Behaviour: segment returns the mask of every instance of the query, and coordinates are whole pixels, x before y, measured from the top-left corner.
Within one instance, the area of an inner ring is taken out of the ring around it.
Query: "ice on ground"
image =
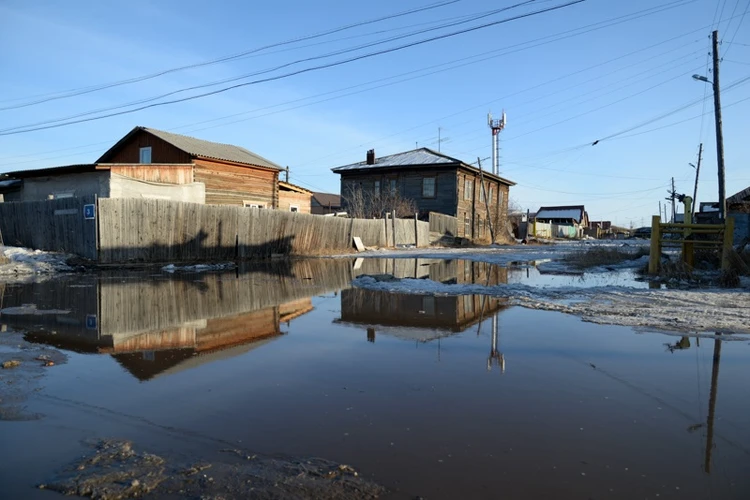
[[[509,304],[542,310],[557,311],[580,316],[584,321],[683,332],[714,332],[750,334],[750,302],[747,290],[706,289],[688,290],[655,289],[649,290],[613,286],[585,288],[575,287],[540,288],[522,284],[488,286],[473,284],[447,284],[425,279],[400,279],[385,281],[369,276],[361,276],[353,281],[354,286],[366,289],[426,295],[485,295],[509,299]]]
[[[169,273],[181,272],[192,273],[196,273],[234,269],[237,265],[232,262],[224,262],[226,263],[208,264],[198,264],[194,265],[178,266],[174,264],[170,264],[161,268],[162,271]]]
[[[0,277],[19,275],[49,274],[53,273],[70,271],[73,269],[67,262],[73,256],[65,254],[53,252],[48,252],[17,247],[0,246],[0,259]]]
[[[484,247],[460,248],[442,248],[438,247],[424,248],[372,250],[356,254],[358,258],[407,258],[452,260],[453,259],[467,260],[475,262],[485,262],[502,266],[521,264],[539,265],[540,270],[547,272],[562,272],[581,273],[581,270],[561,260],[565,255],[595,247],[625,249],[635,254],[637,250],[648,246],[648,241],[640,240],[587,240],[576,242],[559,242],[543,245],[495,245]],[[636,268],[644,266],[649,260],[645,257],[606,266],[602,266],[586,270],[587,273],[610,272],[614,269]],[[351,254],[334,256],[334,258],[351,258]]]
[[[55,315],[60,315],[69,314],[70,310],[46,309],[38,309],[35,304],[24,304],[21,306],[4,308],[0,310],[0,315],[13,316],[32,316]]]

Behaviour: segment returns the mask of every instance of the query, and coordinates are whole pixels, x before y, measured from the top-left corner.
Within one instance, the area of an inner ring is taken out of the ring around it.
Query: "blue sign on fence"
[[[86,327],[87,329],[96,330],[97,328],[97,316],[95,315],[87,315],[86,318]]]
[[[85,204],[83,208],[84,218],[87,219],[95,219],[95,205],[93,204]]]

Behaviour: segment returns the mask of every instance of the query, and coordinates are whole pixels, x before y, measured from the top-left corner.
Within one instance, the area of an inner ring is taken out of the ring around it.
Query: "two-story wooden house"
[[[437,212],[458,218],[458,232],[456,236],[477,239],[489,238],[488,216],[496,227],[504,226],[508,211],[508,192],[514,182],[479,169],[460,160],[427,148],[420,148],[376,159],[374,150],[368,151],[365,161],[331,169],[341,176],[342,209],[346,210],[349,199],[357,192],[373,193],[396,192],[402,199],[415,201],[421,219],[427,218],[429,212]]]

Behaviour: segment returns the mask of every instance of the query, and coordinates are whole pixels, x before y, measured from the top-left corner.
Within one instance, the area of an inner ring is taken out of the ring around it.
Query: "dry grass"
[[[580,269],[618,264],[627,261],[631,261],[649,255],[649,248],[641,247],[634,251],[620,247],[594,247],[576,251],[567,255],[562,260]]]

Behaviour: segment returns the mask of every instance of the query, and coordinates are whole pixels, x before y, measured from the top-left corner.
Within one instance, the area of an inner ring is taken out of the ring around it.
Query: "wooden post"
[[[393,244],[394,249],[396,246],[396,212],[394,209],[391,214],[392,218],[392,226]]]
[[[652,225],[650,249],[650,253],[649,266],[648,270],[649,274],[654,275],[658,273],[661,254],[661,248],[660,241],[661,237],[660,230],[660,216],[652,216]]]
[[[692,223],[692,198],[687,195],[684,199],[684,222],[685,228],[683,231],[682,258],[683,261],[691,270],[694,266],[694,246],[692,242],[687,241],[688,239],[693,237],[689,227]]]
[[[418,213],[415,213],[414,220],[415,241],[415,247],[419,248],[419,238],[418,234],[419,230],[418,221]]]
[[[388,213],[385,213],[383,218],[385,226],[385,247],[389,246],[388,227]]]
[[[724,225],[723,252],[722,250],[722,271],[730,269],[730,255],[733,249],[734,227],[734,217],[726,217]]]

